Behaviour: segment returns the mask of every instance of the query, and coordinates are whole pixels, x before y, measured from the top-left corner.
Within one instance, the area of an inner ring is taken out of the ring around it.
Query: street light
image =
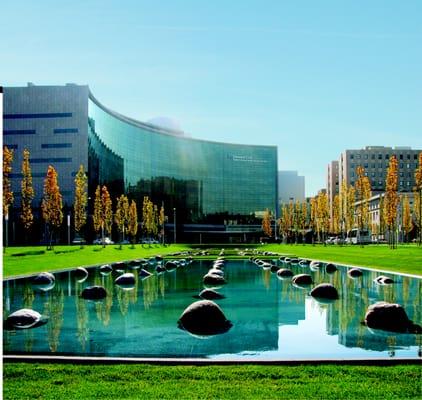
[[[9,217],[8,212],[5,216],[5,248],[8,247],[8,223]]]
[[[176,243],[176,208],[173,208],[174,216],[174,243]]]

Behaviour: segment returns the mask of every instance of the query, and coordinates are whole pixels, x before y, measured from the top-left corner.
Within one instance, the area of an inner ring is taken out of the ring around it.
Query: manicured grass
[[[133,250],[130,245],[123,245],[121,251],[118,245],[109,245],[104,248],[99,245],[88,245],[81,249],[79,246],[55,246],[53,251],[46,251],[46,246],[26,247],[17,247],[7,248],[6,254],[3,254],[3,276],[6,277],[45,271],[51,271],[80,266],[86,266],[117,261],[148,257],[152,255],[172,253],[190,249],[190,246],[184,245],[172,245],[164,247],[160,245],[143,245],[137,244]]]
[[[4,265],[3,276],[7,277],[44,271],[51,271],[75,267],[146,257],[156,254],[164,255],[170,253],[187,250],[195,247],[195,245],[172,245],[165,247],[160,245],[144,246],[137,244],[133,250],[130,245],[126,245],[120,250],[118,245],[110,245],[105,247],[88,245],[81,249],[77,246],[56,246],[53,251],[46,251],[44,246],[30,247],[9,247],[3,257]],[[392,271],[411,274],[422,275],[422,248],[412,245],[400,245],[397,249],[391,250],[385,245],[349,246],[298,245],[270,244],[256,247],[262,251],[272,251],[302,257]],[[226,251],[226,258],[241,259],[233,249]],[[210,245],[211,247],[221,248],[225,245]],[[216,258],[215,254],[207,258]]]
[[[308,366],[260,366],[248,365],[226,366],[164,366],[138,365],[94,365],[30,364],[4,364],[3,387],[4,399],[40,398],[45,399],[159,399],[405,399],[420,398],[422,394],[420,365],[381,366],[340,366],[334,365]]]
[[[295,255],[301,257],[348,264],[411,274],[422,275],[422,248],[415,245],[400,245],[397,249],[391,250],[387,245],[367,245],[363,247],[358,246],[318,245],[284,245],[270,244],[259,247],[263,251],[271,251]]]

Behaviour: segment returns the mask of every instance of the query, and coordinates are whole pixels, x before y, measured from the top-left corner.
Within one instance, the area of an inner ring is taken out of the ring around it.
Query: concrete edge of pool
[[[365,270],[388,274],[404,276],[412,278],[422,279],[422,275],[418,275],[385,270],[363,266],[338,263],[334,261],[326,260],[321,260],[315,259],[315,261],[325,263],[333,263],[339,267],[352,268],[357,268]],[[19,279],[31,277],[36,275],[40,272],[34,272],[34,273],[15,275],[7,277],[3,277],[3,282],[15,279]],[[77,266],[47,272],[58,273],[69,272],[74,270],[79,267],[75,267]],[[85,268],[92,268],[99,267],[105,263],[100,264],[86,265],[79,266]],[[228,259],[227,261],[248,261],[248,257],[244,257],[243,259],[241,258],[233,260]],[[194,261],[208,261],[211,259],[194,259]],[[123,260],[123,262],[127,262],[131,260]],[[264,256],[267,258],[271,258],[271,256]],[[164,254],[164,259],[167,258]],[[114,261],[110,263],[118,262]]]
[[[84,364],[143,364],[166,365],[191,365],[200,366],[249,364],[254,365],[300,365],[304,364],[315,365],[327,364],[350,365],[387,365],[421,364],[421,358],[392,358],[388,357],[372,358],[330,359],[277,359],[259,360],[246,358],[229,360],[220,360],[201,358],[138,358],[130,357],[126,358],[122,357],[87,357],[65,356],[49,356],[35,355],[31,356],[25,355],[3,355],[3,362],[10,363],[61,363]]]

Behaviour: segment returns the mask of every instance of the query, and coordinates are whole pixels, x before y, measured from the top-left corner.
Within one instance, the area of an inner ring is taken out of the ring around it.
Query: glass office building
[[[41,169],[46,170],[49,163],[58,167],[60,178],[65,177],[61,189],[68,193],[67,202],[72,204],[74,187],[73,180],[79,164],[88,165],[89,195],[92,199],[97,185],[107,185],[114,201],[122,192],[137,200],[139,213],[144,196],[149,196],[158,207],[163,203],[168,215],[175,207],[179,222],[187,224],[212,224],[230,221],[234,223],[248,223],[266,209],[275,210],[277,194],[277,148],[273,146],[261,146],[221,143],[190,138],[183,135],[179,132],[140,122],[117,113],[103,106],[92,94],[87,86],[72,85],[60,86],[29,86],[31,87],[5,89],[6,138],[5,142],[19,151],[26,146],[41,161],[37,165],[42,184]],[[34,133],[29,136],[24,133],[30,130]],[[64,113],[68,113],[71,117],[63,118]],[[43,159],[45,165],[40,164]]]

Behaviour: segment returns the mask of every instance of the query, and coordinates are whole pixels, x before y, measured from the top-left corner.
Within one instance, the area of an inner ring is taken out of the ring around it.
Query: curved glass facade
[[[90,187],[94,191],[97,184],[106,184],[111,190],[113,199],[124,191],[137,200],[138,205],[142,204],[143,196],[148,195],[156,205],[164,202],[166,210],[177,208],[177,214],[180,222],[189,223],[218,223],[224,220],[235,220],[240,223],[249,223],[256,213],[267,209],[274,210],[276,206],[277,182],[277,148],[273,146],[254,146],[212,142],[183,137],[172,132],[124,117],[102,106],[91,94],[88,104],[89,124],[88,128]]]

